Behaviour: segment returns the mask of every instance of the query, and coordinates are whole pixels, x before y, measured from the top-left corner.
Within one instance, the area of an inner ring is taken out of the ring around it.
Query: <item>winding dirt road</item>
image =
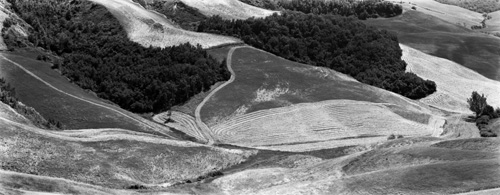
[[[149,124],[146,122],[130,116],[125,113],[118,110],[109,106],[93,102],[71,94],[65,92],[57,88],[44,80],[25,68],[21,65],[9,59],[2,54],[0,54],[1,58],[11,63],[19,68],[34,78],[38,80],[54,90],[71,97],[85,102],[90,104],[110,110],[119,114],[134,121],[151,129],[152,130],[157,132],[165,136],[174,139],[178,139],[174,137],[165,133],[160,130],[159,131],[160,127],[156,127],[151,124]]]
[[[231,48],[228,53],[226,61],[227,67],[231,74],[231,76],[229,80],[221,85],[215,89],[205,97],[203,101],[198,105],[195,111],[195,113],[196,123],[199,128],[201,132],[208,141],[207,145],[212,145],[215,143],[215,139],[210,128],[201,120],[200,112],[205,103],[216,93],[221,89],[226,86],[233,82],[235,79],[235,73],[231,66],[232,60],[232,56],[235,50],[240,48],[247,47],[249,46],[237,46]]]

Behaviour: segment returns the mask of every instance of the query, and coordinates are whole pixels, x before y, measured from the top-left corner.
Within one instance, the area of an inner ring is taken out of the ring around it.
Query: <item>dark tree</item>
[[[167,110],[172,106],[184,102],[197,93],[207,89],[216,82],[229,79],[229,74],[225,65],[220,63],[199,46],[185,44],[173,47],[161,48],[146,48],[129,40],[125,31],[117,19],[104,7],[85,0],[38,0],[34,1],[18,0],[8,0],[18,15],[34,28],[30,29],[29,41],[36,47],[41,47],[51,51],[61,57],[63,61],[55,63],[54,68],[60,69],[62,73],[72,81],[81,87],[95,92],[99,97],[110,100],[125,109],[135,112],[159,112]],[[152,27],[161,30],[163,26],[152,23]]]
[[[324,15],[304,14],[297,12],[284,12],[280,15],[276,14],[263,19],[254,19],[229,21],[217,16],[212,17],[200,23],[198,31],[239,37],[248,44],[267,51],[290,60],[317,66],[327,67],[349,75],[361,82],[395,92],[412,99],[422,98],[436,91],[436,83],[423,79],[412,73],[405,72],[406,64],[401,58],[402,54],[397,37],[386,31],[367,26],[355,18],[332,15]]]

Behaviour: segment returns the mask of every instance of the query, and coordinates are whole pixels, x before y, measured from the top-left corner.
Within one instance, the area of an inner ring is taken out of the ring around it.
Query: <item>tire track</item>
[[[99,107],[107,109],[123,116],[134,121],[147,127],[163,135],[172,139],[178,139],[174,137],[163,132],[159,130],[155,127],[145,122],[130,116],[114,108],[87,100],[82,98],[65,92],[57,88],[44,80],[25,68],[21,65],[9,59],[2,54],[0,54],[2,59],[6,60],[7,61],[21,69],[28,74],[34,78],[38,80],[52,89],[71,97],[85,102]]]

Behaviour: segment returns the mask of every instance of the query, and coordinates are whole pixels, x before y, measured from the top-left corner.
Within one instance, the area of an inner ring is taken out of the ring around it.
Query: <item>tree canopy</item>
[[[224,20],[216,15],[200,23],[197,31],[239,37],[246,43],[290,60],[317,66],[327,67],[349,75],[361,82],[391,91],[413,99],[423,98],[436,91],[436,83],[423,79],[412,73],[405,72],[406,64],[401,58],[402,53],[396,36],[386,31],[367,26],[355,18],[327,14],[323,15],[307,14],[296,12],[285,12],[280,15],[275,15],[261,19],[251,18],[247,20]]]
[[[158,112],[166,110],[174,105],[184,102],[194,95],[209,88],[215,83],[229,78],[230,74],[226,69],[225,65],[210,56],[199,46],[194,46],[186,44],[174,47],[160,48],[146,48],[129,40],[125,31],[119,22],[105,7],[83,0],[38,0],[34,1],[16,0],[8,0],[12,5],[14,11],[32,27],[28,40],[36,47],[42,47],[62,57],[63,61],[60,65],[61,72],[73,82],[81,87],[95,92],[99,97],[110,100],[125,109],[135,112]]]

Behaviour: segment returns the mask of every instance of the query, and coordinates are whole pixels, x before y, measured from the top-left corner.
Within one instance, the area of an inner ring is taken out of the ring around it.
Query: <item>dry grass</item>
[[[470,97],[474,90],[487,96],[489,104],[495,107],[500,106],[500,82],[489,79],[471,70],[451,61],[426,54],[404,45],[401,45],[403,52],[402,58],[408,63],[407,70],[408,72],[412,72],[425,79],[429,79],[437,83],[437,92],[425,98],[421,99],[422,102],[441,109],[455,112],[466,113],[470,113],[466,100]]]
[[[144,134],[112,129],[106,130],[87,130],[72,132],[51,132],[1,119],[0,124],[0,165],[1,169],[36,175],[63,178],[80,182],[115,188],[121,188],[137,184],[149,186],[168,186],[187,179],[194,179],[199,176],[243,162],[255,152],[231,149],[233,150],[209,147],[193,143],[175,143],[169,140]]]
[[[124,190],[114,190],[82,183],[80,183],[64,179],[39,176],[32,175],[0,170],[0,194],[57,194],[61,193],[66,194],[91,194],[95,195],[114,194],[132,194],[132,192],[128,192]]]
[[[300,104],[288,107],[263,110],[235,117],[228,121],[217,125],[212,128],[213,134],[224,143],[254,147],[260,147],[290,151],[301,151],[373,143],[385,140],[388,134],[400,134],[406,136],[430,135],[435,132],[437,127],[410,121],[394,113],[383,104],[345,100],[333,100],[321,102]]]
[[[358,82],[351,77],[329,69],[292,62],[263,51],[250,47],[235,49],[231,62],[235,75],[234,81],[218,91],[204,104],[200,111],[201,119],[210,127],[227,122],[233,118],[259,111],[275,108],[285,107],[301,103],[311,103],[329,100],[342,99],[380,103],[390,103],[414,113],[431,113],[430,109],[425,105],[417,101],[410,100],[397,94]],[[227,53],[227,48],[209,51],[222,59],[221,52]],[[424,120],[413,116],[415,120]]]
[[[234,38],[204,33],[199,33],[183,30],[174,26],[166,17],[155,12],[152,12],[135,3],[130,0],[91,0],[106,7],[122,24],[127,32],[130,39],[146,47],[152,46],[157,47],[165,47],[183,44],[189,42],[194,45],[200,44],[204,48],[208,48],[220,45],[242,42],[239,40]],[[154,24],[163,26],[161,29],[153,28]]]
[[[442,136],[446,138],[475,138],[480,137],[479,131],[477,127],[474,122],[467,122],[467,117],[464,115],[459,115],[455,116],[452,116],[447,118],[447,123],[444,127],[444,130]]]
[[[484,29],[481,29],[481,31],[484,31],[489,32],[495,34],[500,34],[500,11],[497,11],[487,14],[492,17],[491,19],[486,21],[486,26],[488,26]]]
[[[221,16],[222,18],[229,19],[246,19],[251,17],[260,18],[269,16],[274,13],[278,13],[280,12],[272,11],[252,6],[241,2],[237,0],[181,0],[187,5],[193,7],[199,10],[203,14],[208,16],[217,15]]]
[[[457,148],[440,148],[429,146],[439,140],[432,139],[425,141],[395,148],[380,148],[361,153],[357,153],[334,159],[321,161],[302,167],[289,169],[277,168],[257,169],[244,171],[216,179],[213,183],[228,194],[443,194],[456,193],[498,187],[498,180],[500,176],[498,157],[498,152],[464,150]]]
[[[420,12],[437,17],[446,21],[453,24],[457,24],[464,25],[468,28],[473,25],[480,25],[480,23],[483,19],[482,14],[475,12],[456,6],[443,4],[432,0],[401,0],[403,1],[396,0],[395,2],[403,2],[403,8],[409,11],[413,5],[418,9],[416,11]]]

